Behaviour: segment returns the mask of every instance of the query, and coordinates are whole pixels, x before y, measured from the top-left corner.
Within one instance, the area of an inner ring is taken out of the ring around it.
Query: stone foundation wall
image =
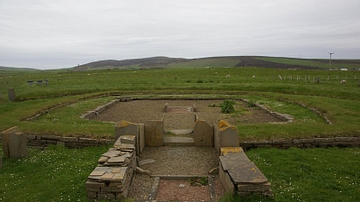
[[[245,150],[253,148],[275,147],[276,148],[286,149],[292,147],[304,148],[327,147],[359,147],[360,145],[360,137],[334,137],[330,138],[311,138],[305,139],[283,140],[274,140],[270,141],[266,140],[262,141],[242,141],[240,142],[240,146]]]
[[[29,147],[33,147],[42,149],[50,145],[64,145],[65,147],[73,149],[74,148],[81,148],[91,146],[97,146],[102,145],[113,144],[114,140],[104,139],[79,138],[75,137],[65,137],[49,135],[42,135],[44,136],[36,135],[25,135],[26,140]]]
[[[98,162],[98,166],[91,172],[85,184],[88,198],[98,200],[112,200],[123,199],[127,197],[132,181],[133,176],[137,166],[136,159],[136,148],[135,150],[136,135],[121,135],[117,140],[112,148],[111,148],[99,158]]]

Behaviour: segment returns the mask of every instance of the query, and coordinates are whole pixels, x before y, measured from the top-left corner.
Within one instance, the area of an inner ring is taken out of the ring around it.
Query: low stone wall
[[[91,146],[97,146],[102,145],[113,144],[114,140],[104,139],[79,138],[77,137],[65,137],[49,135],[42,135],[44,136],[36,135],[25,135],[25,137],[27,141],[27,145],[30,147],[40,148],[41,149],[46,147],[50,145],[63,145],[68,148],[81,148]]]
[[[253,162],[249,160],[247,156],[241,147],[222,147],[219,158],[219,177],[222,184],[225,189],[225,191],[234,194],[241,196],[252,195],[263,195],[269,197],[274,197],[271,188],[271,184],[265,176]]]
[[[275,147],[276,148],[286,149],[292,147],[304,148],[327,147],[359,147],[360,145],[360,137],[334,137],[330,138],[313,138],[305,139],[283,140],[278,140],[266,141],[268,140],[260,141],[242,141],[240,142],[240,146],[245,150],[253,148]]]
[[[112,148],[111,148],[99,158],[98,162],[98,166],[91,172],[85,184],[88,198],[98,200],[114,200],[126,198],[128,194],[132,181],[133,176],[137,166],[136,159],[136,151],[135,147],[136,135],[121,135],[117,140]]]
[[[80,118],[85,119],[91,119],[93,118],[100,113],[109,108],[113,106],[118,102],[127,100],[126,98],[125,100],[121,98],[114,100],[104,105],[98,107],[94,110],[93,111],[89,111],[86,113],[80,116]]]

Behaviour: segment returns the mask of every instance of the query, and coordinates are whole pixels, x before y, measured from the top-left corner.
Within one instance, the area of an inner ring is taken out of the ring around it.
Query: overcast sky
[[[193,58],[217,56],[234,56],[251,55],[308,58],[329,58],[329,52],[334,52],[333,59],[360,59],[360,0],[194,0],[82,0],[0,0],[0,66],[25,67],[48,69],[70,67],[98,60],[113,59],[117,60],[158,56]]]

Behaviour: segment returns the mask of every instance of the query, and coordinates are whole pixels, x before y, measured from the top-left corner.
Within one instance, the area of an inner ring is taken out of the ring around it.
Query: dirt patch
[[[191,185],[189,180],[160,180],[158,191],[156,198],[156,200],[161,201],[210,201],[210,196],[209,189],[208,185],[197,186],[193,186]]]
[[[240,101],[236,101],[235,109],[235,113],[227,114],[221,113],[220,105],[224,100],[132,100],[134,101],[120,102],[93,118],[96,120],[103,121],[117,122],[123,120],[124,120],[136,123],[143,123],[148,120],[161,120],[164,114],[163,109],[166,102],[170,106],[189,106],[196,105],[196,113],[200,119],[205,120],[210,124],[217,123],[219,120],[224,119],[228,121],[231,125],[274,122],[282,122],[282,120],[270,115],[263,111],[257,108],[247,106],[246,102]]]

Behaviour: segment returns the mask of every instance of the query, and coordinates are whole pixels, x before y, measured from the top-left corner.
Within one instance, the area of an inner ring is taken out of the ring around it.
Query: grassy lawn
[[[2,169],[0,171],[1,178],[0,195],[0,201],[12,201],[16,202],[25,201],[74,201],[89,201],[86,196],[85,186],[85,182],[89,174],[97,166],[97,161],[101,154],[107,151],[109,147],[96,147],[80,149],[67,149],[63,147],[55,146],[50,146],[44,150],[30,149],[30,157],[26,159],[3,159]]]
[[[180,95],[184,98],[227,98],[236,99],[245,98],[266,106],[273,111],[290,114],[295,117],[294,123],[280,126],[271,124],[259,124],[237,125],[241,129],[240,140],[284,138],[288,139],[319,136],[324,137],[330,137],[343,135],[356,136],[360,134],[359,118],[360,114],[360,85],[359,81],[360,71],[348,71],[288,70],[253,68],[175,68],[173,69],[151,70],[108,70],[84,72],[56,71],[33,71],[29,72],[5,71],[0,74],[2,84],[0,90],[2,97],[0,101],[0,131],[5,130],[15,125],[25,132],[37,134],[52,134],[68,136],[107,137],[113,133],[111,124],[79,119],[79,115],[93,109],[117,97],[109,95],[120,95],[145,98],[166,97]],[[17,96],[17,102],[10,102],[7,98],[7,88],[14,88]],[[315,108],[329,118],[333,125],[327,125],[324,120],[308,108]],[[26,81],[31,80],[35,81],[49,79],[49,86],[40,86],[34,83],[31,87]],[[22,121],[43,111],[49,111],[46,115],[35,121]],[[347,78],[347,84],[340,84],[340,80]],[[320,83],[315,83],[312,78],[320,78]],[[55,106],[61,106],[55,110],[47,110]],[[280,74],[282,79],[278,79]]]
[[[360,173],[356,171],[360,170],[360,148],[349,148],[343,149],[335,148],[321,149],[323,148],[309,149],[303,149],[291,148],[287,150],[269,149],[254,149],[247,152],[248,157],[256,164],[269,180],[272,184],[272,189],[275,196],[274,199],[265,199],[261,197],[252,197],[244,199],[230,197],[228,194],[220,201],[317,201],[360,201]],[[107,146],[78,149],[68,149],[58,146],[51,146],[42,151],[40,150],[30,149],[31,158],[17,160],[13,159],[3,159],[3,166],[0,172],[2,182],[0,188],[0,201],[89,201],[86,197],[85,186],[85,182],[89,174],[93,170],[100,155],[108,150]]]

